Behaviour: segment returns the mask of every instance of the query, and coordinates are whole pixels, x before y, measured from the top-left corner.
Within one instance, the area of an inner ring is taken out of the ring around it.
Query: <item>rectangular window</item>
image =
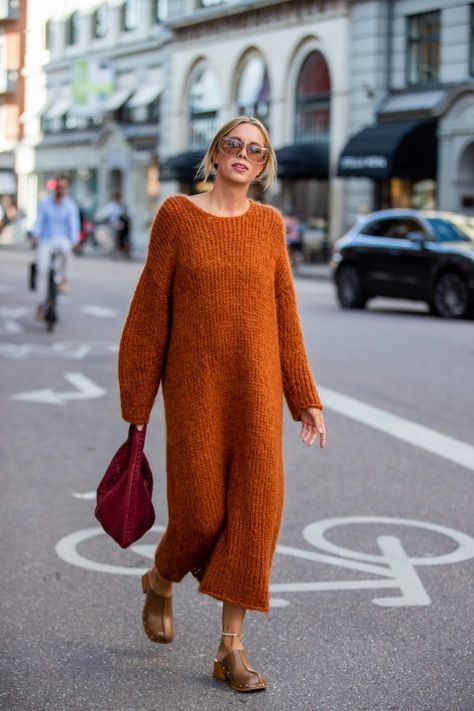
[[[66,45],[69,46],[77,45],[79,43],[80,25],[80,15],[78,11],[75,11],[67,18],[66,23]]]
[[[152,19],[153,23],[160,23],[166,21],[168,14],[168,0],[152,0]]]
[[[125,0],[121,7],[121,31],[131,31],[137,28],[138,22],[138,0]]]
[[[407,85],[414,85],[438,82],[440,65],[440,11],[435,11],[414,15],[407,18]]]
[[[469,58],[469,71],[471,76],[474,76],[474,4],[471,4],[470,9],[470,35]]]
[[[92,22],[92,28],[93,38],[99,39],[105,37],[107,32],[108,18],[108,8],[106,2],[102,2],[93,13]]]

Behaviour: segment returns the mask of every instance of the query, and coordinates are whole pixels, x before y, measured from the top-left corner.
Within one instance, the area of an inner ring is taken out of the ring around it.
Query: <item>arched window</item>
[[[302,65],[298,79],[296,93],[295,130],[295,142],[312,142],[316,141],[329,142],[330,124],[330,97],[331,85],[328,67],[323,55],[318,51],[313,51],[307,57]]]
[[[254,54],[249,57],[244,64],[240,74],[237,92],[237,99],[238,113],[256,117],[262,121],[268,128],[270,108],[270,86],[268,74],[266,66],[261,56]]]
[[[78,11],[74,11],[68,18],[66,22],[66,44],[69,46],[75,45],[79,43],[80,29],[80,15]]]
[[[217,122],[218,112],[221,103],[216,75],[209,67],[203,66],[196,74],[191,85],[189,93],[189,126],[190,130],[189,139],[189,147],[193,149],[206,149],[217,130]]]

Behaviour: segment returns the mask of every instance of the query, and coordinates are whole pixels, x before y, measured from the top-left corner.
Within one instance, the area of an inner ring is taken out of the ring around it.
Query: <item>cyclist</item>
[[[40,320],[44,318],[48,286],[48,270],[51,254],[55,250],[60,251],[62,266],[61,271],[62,279],[60,289],[64,294],[68,289],[67,275],[67,263],[72,247],[78,243],[80,236],[80,222],[78,205],[68,196],[69,188],[69,178],[65,175],[57,175],[55,182],[54,193],[51,194],[39,204],[37,219],[32,231],[34,242],[37,246],[37,268],[40,303],[38,304],[36,318]]]

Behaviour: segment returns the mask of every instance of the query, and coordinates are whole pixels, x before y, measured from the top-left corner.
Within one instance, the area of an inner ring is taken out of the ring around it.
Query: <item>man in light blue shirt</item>
[[[40,203],[36,221],[32,231],[34,240],[37,245],[37,265],[40,302],[38,306],[37,318],[43,318],[46,304],[48,285],[48,268],[52,251],[59,250],[62,258],[62,277],[61,288],[63,292],[68,288],[67,276],[68,258],[72,248],[79,241],[80,225],[79,211],[75,202],[68,196],[69,186],[69,178],[64,175],[59,175],[56,179],[54,194],[50,195]]]

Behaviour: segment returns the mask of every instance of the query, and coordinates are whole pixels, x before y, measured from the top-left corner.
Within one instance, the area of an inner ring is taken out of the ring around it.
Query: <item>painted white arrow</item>
[[[63,374],[66,380],[77,389],[76,391],[64,392],[56,392],[50,388],[22,393],[20,393],[10,396],[10,400],[23,401],[59,405],[63,405],[68,401],[94,399],[104,396],[107,393],[105,389],[97,385],[83,374],[74,372]]]

